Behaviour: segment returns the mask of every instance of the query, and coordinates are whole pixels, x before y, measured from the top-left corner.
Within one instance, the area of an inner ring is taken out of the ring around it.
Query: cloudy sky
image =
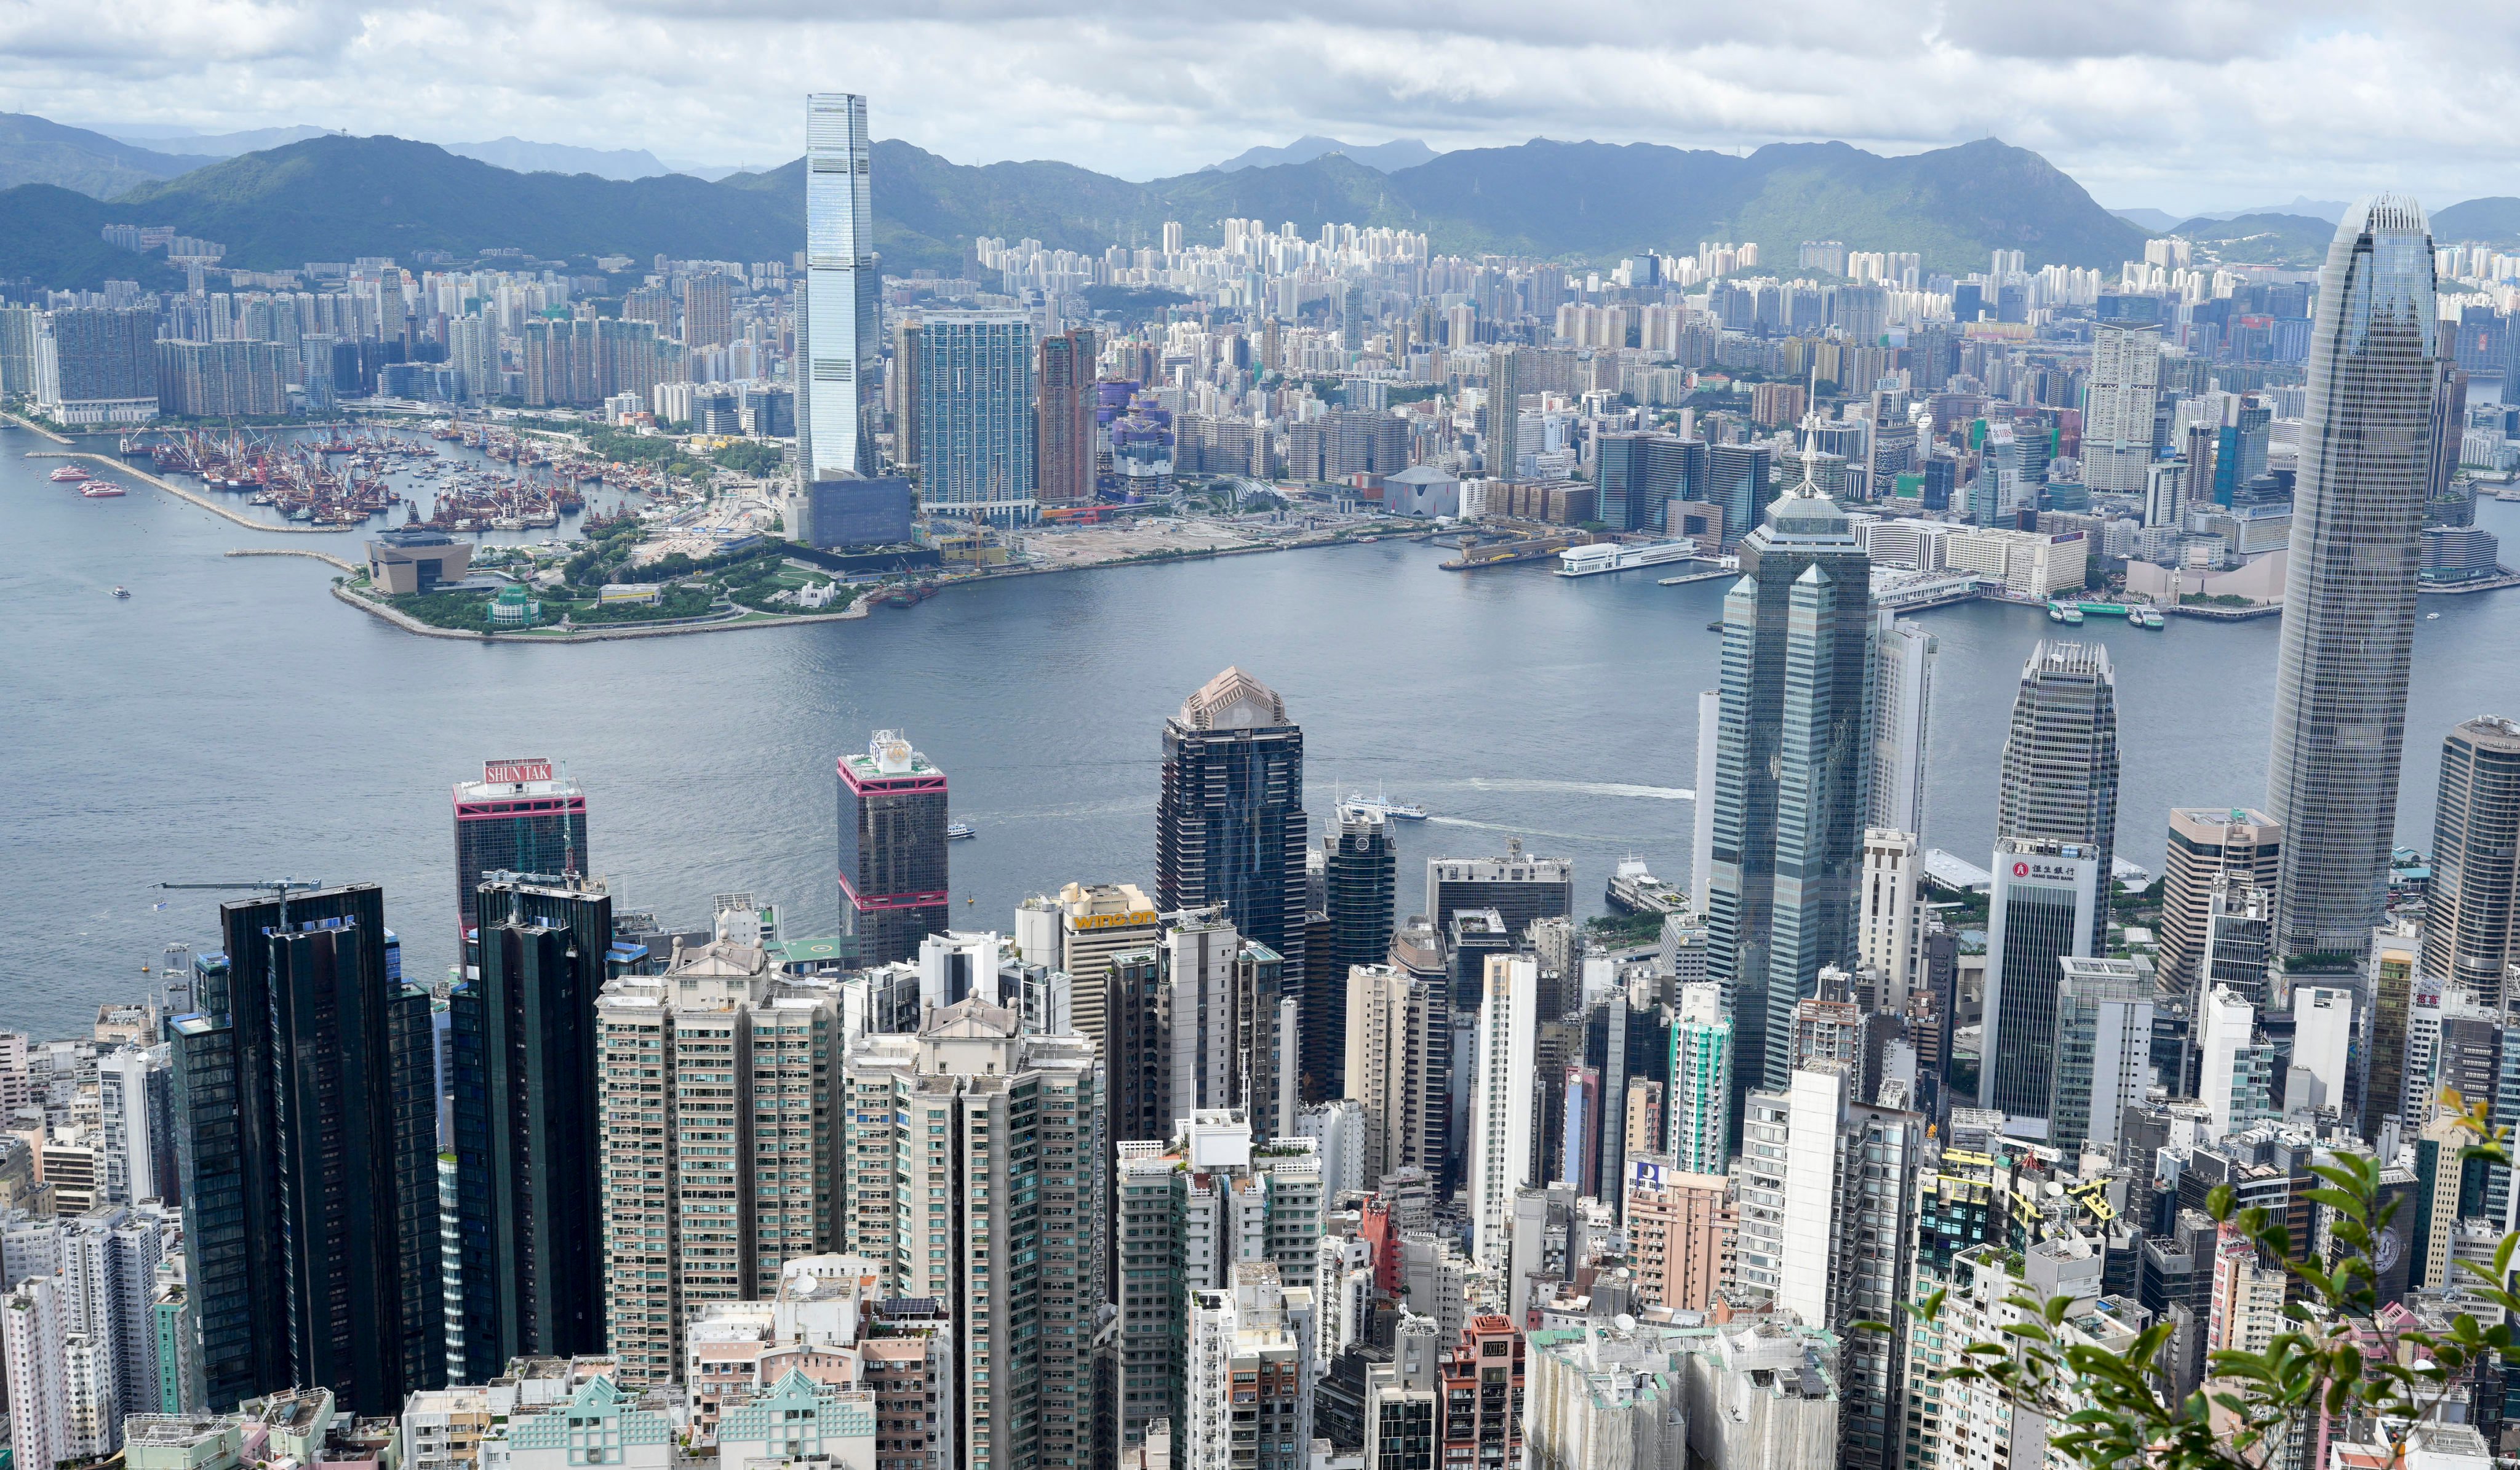
[[[1990,135],[2044,153],[2108,205],[2186,211],[2407,187],[2437,207],[2481,194],[2520,193],[2508,116],[2520,10],[2316,0],[1799,0],[1747,4],[1613,0],[1569,9],[1504,0],[1301,0],[1233,9],[1151,0],[901,0],[879,7],[799,0],[0,0],[0,107],[80,124],[182,124],[209,132],[300,123],[451,143],[499,137],[648,151],[674,162],[779,162],[799,152],[800,95],[816,88],[869,93],[878,135],[903,138],[961,162],[1051,157],[1140,179],[1182,170],[1311,131],[1367,143],[1416,135],[1444,150],[1551,136],[1732,149],[1784,139],[1839,138],[1882,152],[1910,152]]]

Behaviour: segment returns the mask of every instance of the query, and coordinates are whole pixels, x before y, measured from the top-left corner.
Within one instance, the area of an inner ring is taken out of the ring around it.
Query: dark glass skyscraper
[[[1999,838],[2043,839],[2096,849],[2099,879],[2090,954],[2104,954],[2120,773],[2113,675],[2105,645],[2041,641],[2023,667],[2003,750],[1997,828]]]
[[[1386,817],[1379,808],[1364,805],[1341,805],[1337,812],[1337,830],[1324,839],[1324,897],[1328,950],[1316,953],[1305,974],[1299,1027],[1304,1099],[1309,1102],[1343,1098],[1349,969],[1387,962],[1394,924],[1396,857]]]
[[[500,871],[557,876],[588,871],[586,807],[583,790],[548,758],[485,760],[481,781],[455,783],[453,794],[461,929],[468,934],[474,926],[477,892],[485,874]]]
[[[2471,990],[2488,1008],[2508,1007],[2516,998],[2505,982],[2512,965],[2520,962],[2520,720],[2482,715],[2459,723],[2445,738],[2433,852],[2434,877],[2423,933],[2426,971]]]
[[[838,758],[838,862],[841,931],[859,940],[859,958],[869,967],[913,957],[924,936],[944,930],[948,916],[948,794],[946,777],[896,731],[877,730],[865,754],[846,754]]]
[[[1634,432],[1601,435],[1596,444],[1595,477],[1598,518],[1615,530],[1659,531],[1668,529],[1668,506],[1673,499],[1701,500],[1708,473],[1708,447],[1704,441],[1662,433]]]
[[[2285,954],[2362,955],[2384,909],[2408,689],[2438,325],[2433,247],[2423,209],[2411,199],[2381,195],[2356,204],[2341,222],[2320,274],[2311,347],[2278,661],[2267,811],[2284,830],[2275,909]]]
[[[1862,854],[1871,761],[1873,631],[1867,552],[1843,510],[1820,491],[1807,471],[1799,485],[1768,506],[1767,520],[1739,544],[1742,576],[1726,595],[1715,791],[1712,858],[1709,892],[1708,978],[1722,986],[1734,1017],[1733,1119],[1744,1117],[1742,1093],[1789,1085],[1793,1007],[1816,994],[1818,971],[1827,964],[1850,963],[1856,950]]]
[[[1282,697],[1238,667],[1228,667],[1192,696],[1164,726],[1156,840],[1157,906],[1166,911],[1221,905],[1242,938],[1260,942],[1282,957],[1285,983],[1300,991],[1304,976],[1305,856],[1309,823],[1303,807],[1302,731],[1287,719]]]
[[[363,885],[292,895],[286,905],[264,898],[222,905],[226,967],[202,969],[196,1013],[174,1022],[179,1170],[185,1182],[187,1253],[202,1314],[204,1378],[209,1403],[232,1402],[294,1384],[331,1387],[346,1411],[394,1413],[411,1391],[444,1383],[443,1309],[435,1174],[435,1071],[428,992],[388,981],[381,890]]]
[[[611,940],[611,900],[603,888],[495,875],[479,889],[478,973],[453,988],[449,1018],[464,1346],[463,1382],[487,1382],[518,1355],[565,1356],[600,1352],[604,1345],[604,1257],[598,1162],[602,1149],[594,1005],[605,982]]]

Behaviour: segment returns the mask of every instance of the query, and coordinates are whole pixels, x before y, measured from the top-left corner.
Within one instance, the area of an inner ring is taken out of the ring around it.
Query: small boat
[[[121,485],[103,480],[95,480],[81,487],[80,493],[86,498],[107,498],[125,496],[127,492]]]
[[[969,824],[958,821],[949,823],[945,829],[945,835],[950,840],[964,840],[977,837],[975,829]]]
[[[51,482],[75,483],[92,478],[87,471],[75,465],[64,465],[53,470],[49,477]]]
[[[127,600],[131,595],[126,587],[117,585],[112,589],[112,594],[114,598]]]
[[[2426,620],[2438,620],[2441,616],[2439,613],[2428,613],[2426,616]]]

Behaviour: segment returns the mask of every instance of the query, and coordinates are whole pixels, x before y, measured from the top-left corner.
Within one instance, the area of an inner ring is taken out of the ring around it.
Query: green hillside
[[[2453,205],[2432,215],[2430,221],[2435,242],[2446,245],[2471,241],[2499,244],[2520,240],[2520,198],[2488,197]]]
[[[60,124],[36,115],[0,113],[0,191],[23,184],[50,184],[104,200],[147,182],[173,177],[211,161],[208,158],[163,154],[130,145],[95,132]]]
[[[289,268],[308,260],[404,254],[432,247],[466,256],[487,248],[515,247],[536,256],[562,258],[610,253],[753,260],[785,258],[801,245],[800,233],[765,194],[724,188],[682,174],[616,182],[583,174],[518,173],[401,139],[328,136],[233,159],[121,196],[116,205],[178,224],[186,232],[225,244],[229,262],[252,268]]]
[[[2209,248],[2223,261],[2309,268],[2322,264],[2338,228],[2334,223],[2310,216],[2261,213],[2240,215],[2228,220],[2189,219],[2169,232]]]
[[[162,253],[142,255],[105,244],[100,234],[103,224],[128,219],[126,211],[64,187],[46,184],[25,184],[0,192],[0,285],[24,281],[43,288],[98,290],[107,279],[132,280],[156,290],[181,284],[182,277],[164,264]]]

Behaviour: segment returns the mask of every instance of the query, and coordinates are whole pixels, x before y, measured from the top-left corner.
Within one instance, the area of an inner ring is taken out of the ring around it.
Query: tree
[[[1977,1341],[1963,1348],[1943,1382],[1984,1384],[2015,1411],[2048,1419],[2049,1447],[2092,1469],[2136,1465],[2161,1470],[2267,1470],[2315,1416],[2362,1418],[2382,1425],[2392,1454],[2403,1458],[2413,1430],[2433,1417],[2473,1366],[2490,1356],[2520,1364],[2520,1349],[2508,1320],[2487,1327],[2470,1311],[2456,1314],[2449,1331],[2396,1331],[2400,1354],[2368,1356],[2357,1337],[2378,1309],[2379,1269],[2369,1257],[2403,1200],[2379,1200],[2382,1164],[2374,1157],[2339,1152],[2311,1171],[2322,1181],[2307,1198],[2327,1213],[2334,1261],[2294,1260],[2289,1230],[2259,1206],[2236,1211],[2230,1186],[2215,1187],[2207,1211],[2299,1281],[2303,1290],[2281,1309],[2288,1325],[2262,1352],[2219,1351],[2209,1356],[2206,1386],[2175,1402],[2163,1390],[2155,1366],[2172,1341],[2173,1323],[2156,1321],[2114,1352],[2067,1330],[2074,1299],[2008,1298],[2020,1318],[2002,1329],[2003,1341]],[[2520,1295],[2510,1289],[2520,1231],[2503,1236],[2490,1268],[2458,1260],[2463,1295],[2520,1317]],[[2490,1107],[2446,1090],[2442,1100],[2463,1132],[2477,1138],[2459,1157],[2509,1166],[2509,1129],[2493,1127]],[[1948,1294],[1940,1289],[1906,1309],[1923,1323],[1938,1321]],[[1858,1330],[1892,1331],[1885,1323],[1861,1323]]]

